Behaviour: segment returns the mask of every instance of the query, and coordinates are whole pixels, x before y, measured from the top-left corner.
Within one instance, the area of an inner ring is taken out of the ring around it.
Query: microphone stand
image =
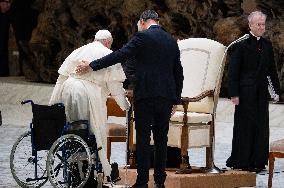
[[[128,169],[130,165],[128,165],[128,148],[129,140],[128,138],[129,134],[128,130],[129,132],[129,112],[131,112],[131,110],[127,110],[126,111],[126,140],[125,155],[126,153],[125,158],[125,165],[124,169],[125,169],[124,185],[121,187],[125,188],[129,188],[132,186],[128,185],[127,179],[128,173]],[[131,105],[130,109],[133,107]]]
[[[212,159],[210,167],[210,168],[205,172],[214,174],[219,173],[223,173],[224,171],[220,169],[216,166],[215,167],[214,160],[215,142],[215,118],[216,114],[214,114],[213,118],[213,122],[214,122],[210,129],[211,129],[210,131],[213,136],[212,137],[211,143],[212,143],[211,151],[211,155]],[[248,39],[251,36],[248,34],[246,34],[241,37],[237,39],[232,42],[227,46],[222,58],[222,61],[226,60],[225,59],[225,57],[229,48],[233,45],[244,40]],[[224,61],[220,67],[219,72],[221,72],[222,73],[224,69]],[[213,107],[216,108],[216,107],[217,106]]]

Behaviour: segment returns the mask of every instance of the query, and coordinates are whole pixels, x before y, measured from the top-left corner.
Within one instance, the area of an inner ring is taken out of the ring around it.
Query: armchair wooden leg
[[[183,126],[182,125],[181,142],[181,160],[180,169],[179,169],[175,172],[178,174],[188,174],[192,172],[192,169],[189,163],[188,148],[188,137],[189,133],[187,123],[187,117],[188,116],[184,116],[184,120],[185,122]],[[185,114],[186,115],[186,111]]]
[[[108,136],[107,139],[107,158],[110,163],[111,148],[111,140]]]
[[[268,188],[271,188],[272,186],[272,180],[273,176],[274,164],[275,158],[272,151],[271,153],[270,151],[269,156],[269,173],[268,184]]]

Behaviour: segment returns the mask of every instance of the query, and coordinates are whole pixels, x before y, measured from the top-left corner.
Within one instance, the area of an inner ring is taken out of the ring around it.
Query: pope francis
[[[106,145],[107,131],[106,126],[107,116],[106,101],[109,94],[113,97],[121,108],[121,109],[125,110],[129,108],[129,104],[125,96],[125,92],[122,86],[122,83],[126,78],[120,63],[95,72],[94,71],[81,75],[75,74],[75,68],[82,60],[86,60],[90,62],[95,59],[98,59],[112,52],[110,49],[113,39],[111,33],[107,30],[100,30],[96,33],[94,41],[75,50],[67,57],[61,66],[58,71],[59,75],[49,103],[52,104],[60,102],[64,104],[67,118],[69,122],[80,120],[89,120],[90,126],[90,130],[96,137],[97,146],[102,148],[99,152],[99,156],[102,163],[105,175],[110,177],[111,171],[111,167],[107,159],[106,152]]]

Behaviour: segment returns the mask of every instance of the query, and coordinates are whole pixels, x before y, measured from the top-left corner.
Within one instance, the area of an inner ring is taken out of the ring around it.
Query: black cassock
[[[263,169],[267,165],[269,149],[269,118],[268,103],[269,97],[267,76],[271,76],[272,83],[277,94],[279,95],[280,89],[274,58],[273,50],[271,42],[261,37],[259,40],[250,34],[249,38],[236,44],[235,45],[230,56],[228,89],[230,97],[239,96],[239,105],[235,105],[234,123],[231,155],[227,161],[227,166],[235,168],[244,169],[258,168]]]

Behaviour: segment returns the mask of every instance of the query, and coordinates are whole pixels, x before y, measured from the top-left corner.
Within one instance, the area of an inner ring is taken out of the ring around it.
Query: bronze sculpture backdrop
[[[273,42],[275,56],[282,88],[282,92],[284,88],[284,68],[283,64],[284,60],[284,1],[272,0],[268,1],[264,0],[201,0],[94,0],[36,0],[33,5],[39,12],[38,22],[37,26],[33,31],[31,39],[29,43],[30,51],[28,55],[31,66],[26,66],[24,71],[25,77],[35,81],[55,82],[57,77],[57,69],[72,50],[92,40],[95,33],[98,29],[106,28],[110,30],[114,36],[114,40],[113,49],[117,49],[127,42],[127,41],[136,30],[136,23],[140,13],[147,8],[155,9],[160,15],[160,24],[178,39],[193,37],[205,37],[213,39],[227,45],[232,41],[247,32],[247,24],[246,17],[248,12],[252,10],[259,9],[265,11],[268,15],[266,36]],[[223,88],[226,88],[226,74],[224,77]]]

